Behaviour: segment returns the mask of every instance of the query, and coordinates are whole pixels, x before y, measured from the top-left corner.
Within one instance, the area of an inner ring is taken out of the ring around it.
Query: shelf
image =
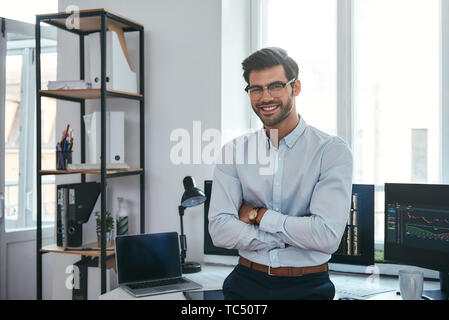
[[[37,15],[41,21],[59,28],[77,33],[81,32],[84,33],[97,32],[101,30],[101,15],[104,14],[112,20],[115,26],[127,31],[134,31],[143,29],[142,25],[130,19],[121,16],[105,9],[92,9],[88,10],[79,10],[79,29],[68,29],[66,25],[67,18],[73,19],[74,13],[63,12],[50,14],[43,14]],[[108,18],[108,23],[112,22]]]
[[[101,170],[42,170],[40,171],[41,175],[56,175],[77,174],[92,174],[99,175],[101,174]],[[133,169],[121,170],[114,169],[110,169],[106,170],[107,177],[116,177],[123,176],[138,175],[143,173],[143,169],[141,168],[137,168]]]
[[[42,253],[59,253],[66,254],[79,255],[95,257],[100,257],[101,253],[101,252],[98,246],[98,243],[94,242],[95,243],[90,243],[83,246],[79,248],[73,248],[73,250],[65,250],[65,248],[64,247],[60,247],[55,244],[42,247],[41,250]],[[106,255],[107,257],[116,255],[115,254],[115,248],[113,245],[112,247],[108,247],[107,249],[111,249],[113,250],[108,250],[106,251]],[[97,249],[95,250],[82,250],[84,248],[93,249]]]
[[[38,160],[36,173],[39,177],[46,175],[60,175],[81,174],[81,183],[87,182],[85,174],[100,175],[101,179],[102,196],[108,193],[106,188],[107,182],[105,178],[139,175],[140,181],[140,233],[145,233],[145,196],[144,161],[145,149],[144,138],[145,100],[143,94],[145,90],[144,62],[145,58],[144,47],[145,38],[143,25],[107,10],[103,9],[93,9],[74,12],[65,12],[36,15],[36,47],[36,84],[42,83],[41,71],[41,22],[77,35],[79,42],[79,63],[80,79],[84,79],[85,69],[85,36],[95,32],[100,32],[100,45],[106,41],[104,31],[110,30],[116,32],[122,45],[124,41],[124,32],[138,32],[139,73],[139,93],[124,92],[105,88],[60,90],[41,90],[41,86],[37,85],[36,98],[36,127],[38,143],[42,136],[42,124],[40,120],[41,112],[41,98],[46,97],[80,103],[81,147],[81,162],[85,163],[85,130],[82,125],[85,112],[85,99],[98,99],[101,105],[101,112],[106,112],[109,99],[102,98],[121,98],[139,101],[140,109],[140,124],[139,128],[140,136],[140,168],[125,169],[106,169],[105,176],[101,176],[102,172],[99,168],[88,170],[42,170],[42,164]],[[98,244],[94,243],[78,248],[65,249],[56,245],[42,246],[42,185],[37,189],[36,230],[36,263],[37,269],[36,276],[37,299],[42,300],[42,286],[43,282],[42,275],[42,255],[49,252],[64,254],[80,255],[88,267],[101,267],[101,293],[105,294],[107,287],[106,268],[115,264],[115,250],[98,250]],[[107,50],[101,50],[100,62],[105,62]],[[102,215],[106,213],[106,202],[101,200],[101,209]],[[101,137],[108,140],[106,128],[102,127]],[[104,68],[102,68],[100,79],[106,79],[106,74]],[[39,160],[41,156],[41,148],[37,148],[37,155]],[[97,250],[82,250],[83,247],[91,248]]]
[[[40,95],[42,96],[60,99],[65,99],[79,101],[87,99],[101,99],[101,89],[97,89],[71,89],[49,90],[40,90]],[[143,100],[143,95],[139,94],[120,91],[116,90],[106,89],[106,97],[125,98],[139,100]]]

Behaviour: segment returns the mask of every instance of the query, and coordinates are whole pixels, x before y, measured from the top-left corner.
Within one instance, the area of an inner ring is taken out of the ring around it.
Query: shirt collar
[[[283,138],[289,148],[292,148],[295,144],[299,138],[304,132],[307,126],[307,124],[303,118],[303,117],[299,115],[299,122],[298,124],[293,131],[289,133],[286,137]]]
[[[302,116],[298,115],[299,117],[299,122],[295,129],[280,141],[284,140],[287,146],[291,149],[295,144],[299,138],[304,132],[308,125],[305,121]],[[268,146],[269,146],[273,145],[266,133],[265,127],[264,129],[263,127],[260,131],[262,135],[266,138]]]

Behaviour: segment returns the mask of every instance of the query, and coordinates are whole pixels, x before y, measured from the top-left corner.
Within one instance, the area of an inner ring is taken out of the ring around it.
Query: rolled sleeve
[[[279,232],[283,232],[284,228],[284,223],[288,216],[270,209],[268,209],[264,214],[260,222],[260,229],[263,231],[274,234]]]

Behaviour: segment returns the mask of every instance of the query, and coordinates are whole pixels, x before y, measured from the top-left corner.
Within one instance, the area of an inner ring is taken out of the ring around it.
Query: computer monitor
[[[385,183],[385,259],[391,262],[416,266],[440,271],[440,278],[441,290],[424,291],[423,297],[433,299],[448,299],[449,285],[449,185],[421,184],[407,184]]]
[[[370,265],[374,264],[374,185],[368,185],[354,184],[352,192],[352,202],[351,209],[346,230],[338,251],[332,257],[329,262],[359,265]],[[208,218],[210,199],[212,188],[212,180],[205,180],[204,187],[206,198],[204,205],[204,260],[207,262],[212,262],[228,264],[234,264],[237,262],[238,250],[232,250],[214,246],[210,235],[208,229],[209,222]]]
[[[329,262],[356,265],[374,265],[374,185],[353,184],[350,210],[345,230],[338,249],[332,256]]]

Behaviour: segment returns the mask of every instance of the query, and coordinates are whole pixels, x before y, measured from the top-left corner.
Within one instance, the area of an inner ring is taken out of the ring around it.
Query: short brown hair
[[[298,78],[299,70],[297,63],[290,57],[288,55],[287,51],[283,49],[275,47],[268,47],[259,50],[253,53],[242,62],[243,72],[244,70],[243,76],[246,82],[249,84],[249,75],[251,71],[256,70],[261,70],[267,68],[273,67],[278,65],[282,65],[284,69],[285,75],[287,80],[296,79]]]

